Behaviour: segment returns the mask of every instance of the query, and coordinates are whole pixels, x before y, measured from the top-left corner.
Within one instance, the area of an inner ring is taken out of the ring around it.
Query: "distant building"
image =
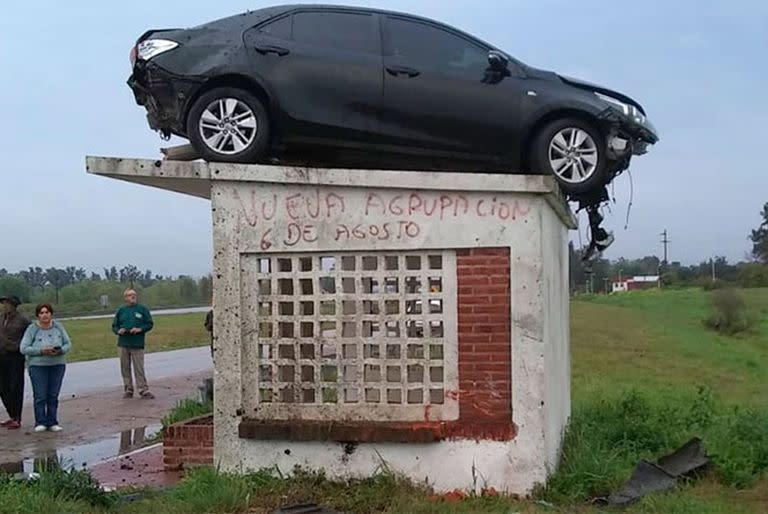
[[[633,277],[629,277],[624,280],[614,281],[612,287],[612,291],[613,293],[654,288],[659,286],[660,278],[659,276],[635,276]]]

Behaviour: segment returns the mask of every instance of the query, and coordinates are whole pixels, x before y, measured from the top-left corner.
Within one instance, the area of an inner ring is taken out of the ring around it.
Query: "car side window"
[[[258,27],[258,31],[263,34],[273,37],[287,40],[291,38],[292,28],[292,19],[290,15],[288,15],[273,21],[271,21],[262,26]]]
[[[488,66],[488,49],[446,30],[425,23],[388,16],[384,33],[384,54],[389,56],[402,58],[405,63],[419,70],[433,70],[473,78],[481,78]]]
[[[377,31],[374,17],[370,14],[339,12],[300,12],[293,15],[293,39],[298,42],[342,50],[376,52],[378,47],[376,43]]]

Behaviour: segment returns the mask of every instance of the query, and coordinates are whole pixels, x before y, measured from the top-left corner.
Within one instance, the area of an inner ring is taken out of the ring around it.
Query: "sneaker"
[[[5,421],[1,423],[0,422],[0,427],[7,427],[9,424],[13,422],[13,420],[9,419]]]
[[[10,430],[19,429],[21,426],[21,422],[17,420],[9,420],[9,421],[5,426],[6,428]]]
[[[49,431],[54,432],[60,432],[64,429],[59,425],[57,424],[48,428]]]
[[[140,393],[140,397],[144,399],[154,399],[155,397],[151,392],[147,391]]]
[[[34,432],[36,432],[38,433],[46,431],[47,429],[48,428],[43,425],[38,425],[34,427]]]
[[[128,399],[133,397],[133,393],[131,392],[125,392],[123,396],[124,399]]]

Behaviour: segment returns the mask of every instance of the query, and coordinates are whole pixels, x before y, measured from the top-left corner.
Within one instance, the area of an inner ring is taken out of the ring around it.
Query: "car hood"
[[[557,76],[565,83],[577,88],[600,93],[634,106],[638,109],[645,115],[646,114],[642,106],[635,100],[619,92],[579,79],[558,74]]]

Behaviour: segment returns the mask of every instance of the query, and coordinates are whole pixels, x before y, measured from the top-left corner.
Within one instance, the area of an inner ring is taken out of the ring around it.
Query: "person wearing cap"
[[[22,303],[16,295],[0,297],[0,305],[2,305],[2,314],[0,314],[0,397],[9,417],[7,421],[0,423],[0,425],[9,429],[17,429],[21,427],[21,422],[24,393],[24,376],[25,358],[20,351],[20,343],[26,330],[30,323],[29,319],[17,311],[17,307]]]

